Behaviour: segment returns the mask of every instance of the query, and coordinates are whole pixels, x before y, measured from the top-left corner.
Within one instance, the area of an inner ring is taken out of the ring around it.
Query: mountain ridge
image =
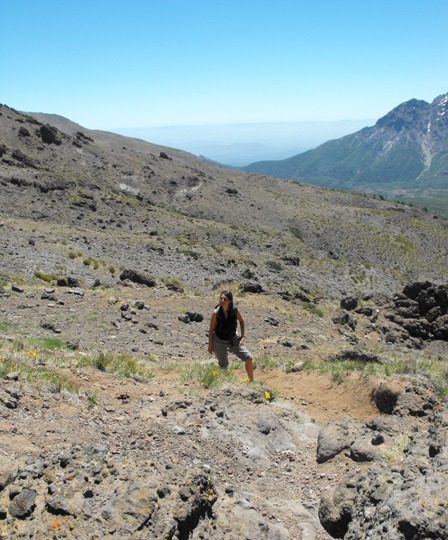
[[[358,190],[384,195],[391,198],[400,197],[404,200],[418,204],[423,202],[436,211],[440,209],[435,199],[445,198],[442,215],[448,214],[448,119],[447,112],[448,94],[441,94],[430,103],[422,100],[412,99],[399,105],[377,121],[375,126],[364,128],[353,134],[327,142],[317,148],[281,161],[255,163],[241,169],[247,171],[274,175],[341,189]]]

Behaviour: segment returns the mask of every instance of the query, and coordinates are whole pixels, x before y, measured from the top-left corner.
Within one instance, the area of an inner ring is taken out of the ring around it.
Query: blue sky
[[[430,101],[440,94],[448,92],[447,45],[448,2],[444,0],[386,0],[263,0],[168,0],[164,2],[148,0],[0,0],[0,101],[19,110],[59,114],[92,129],[261,122],[279,122],[379,118],[401,102],[414,98]]]

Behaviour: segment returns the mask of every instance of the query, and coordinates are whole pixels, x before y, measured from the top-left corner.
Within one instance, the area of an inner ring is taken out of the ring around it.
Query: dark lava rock
[[[61,333],[61,330],[56,327],[54,323],[45,321],[40,322],[40,326],[41,328],[53,331],[55,333]]]
[[[167,289],[178,293],[181,294],[182,294],[185,292],[184,288],[172,283],[166,285]]]
[[[424,290],[428,289],[432,284],[430,282],[426,281],[427,282],[415,282],[411,284],[406,285],[403,290],[403,294],[407,297],[413,300],[415,300],[421,291]]]
[[[12,156],[15,159],[27,167],[36,168],[38,167],[38,161],[30,157],[22,151],[18,149],[13,151]]]
[[[36,491],[32,489],[23,489],[13,500],[9,506],[8,511],[10,515],[19,519],[24,519],[29,516],[33,513],[35,507]]]
[[[186,314],[189,318],[191,322],[202,322],[204,318],[204,317],[202,313],[196,312],[187,311]]]
[[[358,349],[351,349],[347,350],[343,350],[336,354],[331,354],[324,360],[327,361],[352,360],[367,363],[377,363],[382,364],[384,363],[383,359],[379,356],[374,354],[368,353]]]
[[[356,497],[356,491],[353,491],[350,481],[348,485],[340,484],[322,496],[318,514],[320,522],[326,531],[334,538],[343,538],[347,531],[352,518],[353,504]]]
[[[255,283],[247,282],[242,285],[241,290],[242,292],[261,293],[263,292],[263,288],[259,283]]]
[[[448,315],[443,315],[431,324],[431,329],[435,339],[439,339],[441,340],[448,341]]]
[[[149,287],[156,287],[156,282],[154,278],[145,273],[130,269],[125,269],[120,276],[120,280],[123,281],[127,279],[132,282],[145,285]]]
[[[54,144],[58,145],[62,144],[62,135],[57,128],[54,127],[47,124],[40,127],[40,134],[44,143],[50,144]]]
[[[432,416],[436,407],[441,405],[434,394],[434,388],[431,388],[429,384],[425,384],[421,382],[414,382],[403,390],[397,398],[396,404],[393,410],[393,414],[402,417],[408,416],[419,417]]]
[[[25,137],[29,137],[30,135],[30,131],[29,133],[28,129],[23,126],[22,125],[19,129],[19,136]]]
[[[11,290],[15,292],[22,293],[24,292],[24,288],[13,283],[11,286]]]
[[[340,305],[341,309],[344,309],[348,311],[353,310],[358,306],[358,299],[355,297],[346,297],[341,300]]]
[[[355,330],[357,323],[357,321],[351,317],[349,313],[345,312],[342,312],[332,316],[332,320],[335,324],[342,325],[346,325],[346,324],[353,330]]]
[[[380,412],[386,414],[392,414],[398,399],[400,392],[394,391],[387,386],[381,383],[379,387],[372,391],[371,396],[372,399]]]

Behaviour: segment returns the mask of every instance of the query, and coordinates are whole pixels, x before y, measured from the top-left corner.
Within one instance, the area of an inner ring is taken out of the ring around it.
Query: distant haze
[[[228,124],[178,126],[143,128],[125,128],[110,130],[115,133],[144,140],[156,144],[186,151],[226,165],[243,166],[262,160],[275,160],[284,159],[318,146],[326,141],[356,132],[364,127],[374,125],[376,121],[371,119],[361,120],[322,121]]]

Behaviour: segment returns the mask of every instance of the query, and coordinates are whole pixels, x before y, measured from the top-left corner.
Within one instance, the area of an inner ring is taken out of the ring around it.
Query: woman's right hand
[[[211,343],[208,348],[209,355],[210,353],[212,356],[213,352],[213,346]]]

